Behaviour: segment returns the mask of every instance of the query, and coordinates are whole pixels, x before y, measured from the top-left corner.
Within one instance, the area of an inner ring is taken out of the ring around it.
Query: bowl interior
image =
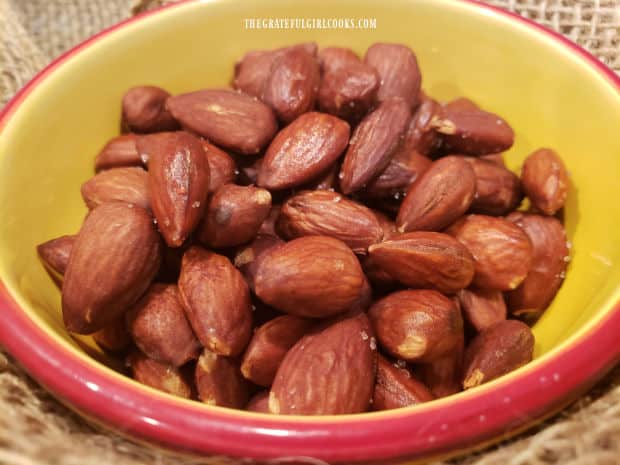
[[[106,140],[118,134],[120,98],[129,86],[154,83],[175,94],[207,87],[225,86],[231,79],[234,62],[247,50],[280,46],[302,41],[316,41],[321,45],[347,45],[362,54],[372,42],[401,42],[413,47],[423,72],[423,89],[440,101],[463,95],[507,119],[516,131],[516,144],[507,154],[508,166],[517,171],[528,153],[541,146],[555,147],[570,170],[572,184],[565,214],[572,259],[564,285],[552,305],[535,327],[537,359],[544,356],[606,314],[619,297],[620,247],[612,226],[620,224],[620,182],[620,138],[616,137],[620,116],[620,96],[611,83],[563,46],[524,25],[463,2],[428,0],[393,0],[378,7],[374,0],[298,1],[265,0],[259,3],[236,0],[216,0],[184,4],[112,32],[70,58],[30,93],[2,130],[0,147],[0,279],[28,315],[59,342],[95,366],[97,362],[84,355],[84,348],[69,336],[62,325],[59,293],[37,259],[35,245],[57,236],[77,232],[86,211],[79,194],[79,186],[93,174],[93,159]],[[376,18],[377,29],[352,30],[244,29],[244,18],[316,18]],[[81,338],[93,351],[99,351],[89,338]]]

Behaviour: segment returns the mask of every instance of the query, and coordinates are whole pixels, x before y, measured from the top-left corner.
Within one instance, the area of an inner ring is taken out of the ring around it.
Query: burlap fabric
[[[96,430],[57,402],[25,374],[9,356],[0,351],[0,465],[91,465],[197,464],[205,461],[182,458],[131,442],[114,435]],[[167,2],[157,0],[0,0],[0,103],[4,103],[39,70],[60,53],[104,28],[136,13]],[[591,393],[534,430],[485,451],[456,460],[450,463],[485,465],[620,465],[620,367],[593,388]],[[616,71],[620,71],[620,0],[488,0],[491,4],[509,9],[550,27],[585,47]],[[221,458],[220,463],[232,463]]]

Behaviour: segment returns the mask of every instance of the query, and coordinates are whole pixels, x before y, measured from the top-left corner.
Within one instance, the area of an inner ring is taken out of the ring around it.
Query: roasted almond
[[[390,99],[384,101],[372,112],[363,119],[354,131],[339,174],[341,188],[343,193],[349,194],[363,188],[383,171],[388,165],[400,143],[408,122],[411,116],[409,107],[405,101],[400,99]]]
[[[221,187],[226,184],[234,183],[237,175],[237,170],[235,162],[232,157],[222,150],[202,139],[201,143],[208,162],[210,176],[209,177],[209,185],[208,189],[211,194]]]
[[[468,210],[475,196],[476,180],[474,170],[462,157],[448,156],[435,161],[410,187],[398,213],[396,224],[399,231],[404,232],[420,230],[440,231],[451,224]]]
[[[470,99],[464,97],[460,97],[442,104],[445,111],[449,113],[462,112],[466,112],[479,110],[479,106],[474,102]]]
[[[262,187],[269,189],[283,189],[298,186],[310,181],[322,174],[334,164],[347,146],[349,140],[350,128],[346,122],[330,115],[314,112],[309,112],[301,116],[278,133],[268,149],[259,170],[257,184]]]
[[[381,346],[394,357],[411,362],[429,362],[444,356],[454,350],[463,335],[463,323],[460,311],[452,300],[433,290],[406,290],[393,293],[375,302],[371,307],[368,314]]]
[[[179,247],[195,229],[203,215],[205,208],[209,185],[209,166],[200,140],[186,132],[171,132],[148,135],[140,139],[138,146],[140,153],[148,154],[149,189],[152,207],[159,229],[169,247]]]
[[[265,253],[271,249],[285,243],[277,235],[262,234],[258,234],[252,242],[246,246],[243,247],[235,253],[234,264],[241,272],[245,278],[251,290],[254,291],[255,287],[255,279],[261,257]]]
[[[335,72],[346,67],[362,64],[362,62],[358,55],[349,48],[337,47],[327,47],[321,49],[318,54],[318,57],[321,70],[324,75]]]
[[[523,165],[521,176],[522,185],[525,192],[534,207],[540,211],[548,215],[553,215],[564,206],[568,193],[569,183],[569,179],[567,170],[557,153],[550,149],[539,149],[527,157]]]
[[[271,386],[277,371],[288,350],[312,328],[313,321],[289,315],[283,315],[272,320],[257,328],[243,357],[241,365],[241,372],[244,377],[258,385],[267,387]]]
[[[366,411],[369,407],[373,392],[376,363],[376,344],[366,314],[361,313],[356,316],[340,320],[310,333],[299,340],[287,353],[278,370],[270,392],[269,403],[270,412],[276,414],[323,415],[357,413]]]
[[[251,336],[252,316],[249,289],[243,277],[227,258],[201,248],[193,246],[184,255],[178,284],[181,297],[188,319],[198,339],[204,347],[217,354],[227,356],[238,356],[245,348]]]
[[[399,148],[396,152],[386,168],[378,177],[369,183],[362,193],[363,197],[376,198],[393,198],[397,199],[404,198],[406,192],[411,184],[423,174],[432,164],[431,160],[412,149],[405,149]]]
[[[261,225],[259,229],[258,234],[262,234],[266,235],[277,236],[275,228],[281,209],[281,205],[274,205],[272,202],[272,206],[268,216]]]
[[[176,119],[186,128],[199,134],[218,146],[243,154],[250,155],[258,154],[271,140],[277,131],[277,122],[271,109],[266,105],[255,98],[245,94],[227,89],[207,89],[168,98],[167,107]]]
[[[417,374],[425,385],[428,387],[436,398],[442,398],[452,395],[461,391],[462,372],[464,348],[464,337],[462,334],[457,341],[454,349],[445,355],[427,363],[416,365],[415,369]]]
[[[120,317],[92,335],[93,339],[97,344],[99,346],[106,351],[114,353],[122,352],[130,346],[131,342],[131,337],[126,327],[124,314],[120,316]]]
[[[249,396],[249,387],[247,383],[243,378],[235,361],[205,349],[199,358],[196,364],[195,375],[195,381],[199,399],[204,403],[209,405],[241,409],[247,404]]]
[[[349,310],[359,299],[364,285],[365,279],[357,258],[348,246],[341,241],[333,238],[321,236],[308,236],[295,239],[270,251],[259,262],[255,280],[255,293],[263,301],[281,311],[299,316],[322,318],[343,313]]]
[[[134,379],[138,382],[172,395],[188,399],[192,398],[192,386],[190,378],[183,368],[179,368],[150,359],[143,354],[136,350],[128,357],[127,362],[131,369]]]
[[[456,110],[444,107],[442,116],[433,123],[435,130],[442,135],[442,143],[446,150],[471,155],[482,155],[500,152],[508,149],[514,144],[514,132],[507,122],[498,115],[480,110],[473,110],[465,111],[460,109]]]
[[[76,235],[65,235],[45,242],[37,246],[37,251],[39,258],[50,276],[57,285],[61,286],[72,249],[77,237]]]
[[[169,112],[165,109],[165,104],[170,94],[162,88],[154,86],[138,86],[129,89],[122,98],[122,126],[129,131],[140,133],[148,133],[166,131],[172,131],[178,129],[179,125]]]
[[[522,193],[519,178],[513,173],[500,164],[494,162],[471,157],[463,158],[472,165],[476,179],[476,192],[471,205],[471,211],[479,213],[497,216],[506,214],[518,207],[522,199]]]
[[[143,169],[139,167],[121,167],[107,170],[99,173],[81,185],[81,195],[87,207],[91,209],[105,202],[118,201],[134,204],[145,209],[150,209],[149,179],[148,173]]]
[[[244,409],[251,412],[260,413],[270,413],[268,404],[269,400],[269,390],[263,390],[265,391],[260,391],[252,397]]]
[[[369,246],[382,240],[383,236],[383,229],[373,211],[361,204],[348,199],[337,193],[324,190],[306,191],[289,198],[283,205],[278,220],[276,229],[283,238],[288,239],[313,235],[333,237],[342,241],[350,247],[355,253],[365,253]]]
[[[507,320],[499,323],[478,334],[466,349],[464,366],[463,389],[469,389],[475,387],[504,375],[524,365],[532,360],[534,347],[534,336],[530,328],[525,324],[516,320]]]
[[[378,411],[399,408],[414,405],[433,400],[434,396],[424,384],[413,376],[411,372],[406,368],[391,363],[381,355],[377,356],[377,375],[372,404],[372,409]]]
[[[471,288],[460,291],[458,296],[464,318],[471,326],[475,331],[479,332],[487,329],[499,322],[506,320],[507,310],[502,291],[490,289],[481,289]]]
[[[199,238],[205,245],[216,248],[236,246],[250,241],[257,233],[263,222],[269,214],[271,209],[271,194],[267,190],[250,186],[239,186],[232,184],[227,184],[218,189],[209,201],[204,220],[199,232]]]
[[[159,268],[161,249],[160,239],[154,227],[152,218],[147,211],[132,204],[117,202],[103,204],[91,211],[86,218],[72,249],[65,275],[62,291],[62,308],[65,325],[69,331],[81,334],[90,334],[101,329],[125,312],[147,289]]]
[[[506,293],[507,302],[512,314],[521,316],[538,317],[550,304],[562,284],[570,258],[565,230],[560,222],[556,218],[518,212],[514,212],[506,218],[513,222],[521,228],[528,236],[532,244],[532,261],[528,274],[521,284],[513,291]]]
[[[142,159],[137,148],[137,141],[139,137],[135,134],[125,134],[113,138],[106,143],[97,156],[95,160],[95,171],[97,172],[113,168],[128,167],[134,166],[141,167],[146,164],[146,160]]]
[[[420,288],[432,288],[448,294],[456,292],[468,286],[472,281],[474,274],[474,259],[468,250],[454,238],[446,234],[434,232],[417,231],[393,236],[391,239],[370,246],[368,252],[374,264],[399,282],[409,287]]]
[[[496,153],[492,154],[484,155],[477,157],[478,159],[483,160],[490,162],[495,163],[503,167],[507,167],[506,166],[504,158],[503,153],[499,152],[501,153]]]
[[[505,291],[516,289],[525,278],[529,271],[532,260],[532,245],[527,235],[517,226],[506,219],[482,215],[468,215],[450,227],[447,232],[452,235],[468,249],[474,257],[475,269],[473,284],[478,287]]]
[[[405,151],[414,150],[422,155],[429,156],[434,154],[441,145],[441,138],[438,133],[434,130],[433,124],[437,118],[441,115],[442,109],[439,103],[431,98],[425,96],[416,110],[408,126],[403,143],[403,148]]]
[[[270,73],[265,85],[262,96],[262,100],[273,108],[279,120],[287,124],[303,114],[311,110],[314,106],[320,83],[320,74],[318,62],[315,57],[302,48],[290,48],[275,60],[271,67]]]
[[[147,292],[127,314],[127,327],[136,346],[148,357],[157,361],[175,366],[180,366],[193,359],[198,357],[200,345],[191,328],[184,311],[177,286],[172,284],[153,284]]]
[[[308,183],[305,184],[300,188],[308,190],[324,190],[335,191],[338,187],[338,175],[340,167],[337,162],[329,168],[324,172],[314,179]]]
[[[410,48],[402,44],[382,43],[376,43],[369,47],[364,58],[365,63],[374,67],[380,76],[381,84],[378,93],[378,100],[382,102],[394,97],[402,98],[411,109],[416,105],[421,85],[421,73],[415,56]]]

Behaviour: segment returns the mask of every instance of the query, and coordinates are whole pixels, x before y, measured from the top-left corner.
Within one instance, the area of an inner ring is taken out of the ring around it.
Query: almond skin
[[[405,407],[430,401],[434,399],[433,395],[427,387],[420,381],[415,378],[408,369],[395,366],[382,356],[378,354],[377,361],[377,375],[373,398],[372,406],[373,410],[379,411]]]
[[[209,193],[213,193],[224,185],[234,183],[237,175],[237,170],[235,162],[232,157],[222,150],[202,139],[201,143],[208,162],[210,176],[208,189]]]
[[[368,319],[365,314],[361,313],[353,317],[340,320],[315,331],[303,337],[288,351],[278,370],[270,392],[269,403],[270,412],[276,414],[323,415],[360,413],[367,410],[371,400],[374,386],[376,362],[376,346]]]
[[[529,272],[532,260],[532,245],[527,235],[517,226],[505,219],[482,215],[468,215],[450,227],[446,232],[452,235],[468,249],[474,257],[475,267],[475,275],[472,283],[478,287],[505,291],[516,289],[521,283]]]
[[[569,179],[567,171],[562,161],[557,154],[557,153],[550,149],[539,149],[533,153],[525,160],[522,171],[521,178],[523,189],[535,208],[548,215],[553,215],[564,206],[568,193],[569,183]]]
[[[525,324],[516,320],[506,320],[495,325],[479,334],[470,344],[467,348],[465,354],[463,388],[468,389],[475,387],[504,375],[524,365],[533,359],[534,337],[530,328]]]
[[[50,276],[57,285],[61,286],[73,245],[77,239],[77,235],[65,235],[43,243],[37,246],[37,251],[39,258]]]
[[[498,153],[490,154],[486,155],[482,155],[478,157],[477,158],[481,160],[489,161],[490,162],[495,163],[503,167],[507,167],[506,166],[504,158],[503,153]]]
[[[143,354],[136,350],[128,357],[127,362],[131,369],[134,379],[141,383],[172,395],[188,399],[192,398],[192,388],[191,381],[185,370],[181,369],[150,359]]]
[[[416,365],[416,372],[422,381],[431,391],[436,398],[442,398],[452,395],[461,391],[462,374],[464,347],[464,334],[458,338],[454,349],[445,355],[428,363]]]
[[[321,70],[324,75],[335,72],[346,67],[362,64],[362,62],[358,55],[349,48],[337,47],[326,47],[319,50],[318,58]]]
[[[406,102],[400,99],[391,99],[383,102],[372,112],[363,119],[354,131],[342,165],[339,177],[341,190],[345,194],[349,194],[363,188],[386,168],[399,145],[411,115],[409,107]]]
[[[177,286],[172,284],[153,284],[147,292],[127,314],[127,326],[133,340],[138,348],[151,359],[175,366],[180,366],[198,357],[200,345],[193,332],[185,315]]]
[[[471,165],[474,171],[476,179],[476,192],[470,208],[473,212],[496,216],[504,215],[517,208],[523,198],[519,179],[516,175],[498,163],[471,157],[463,158]]]
[[[205,349],[199,358],[196,364],[195,375],[195,379],[198,397],[203,403],[216,406],[240,409],[247,404],[249,396],[249,387],[247,383],[240,374],[238,365],[233,360],[209,351]]]
[[[281,236],[287,240],[299,237],[313,235],[333,237],[342,241],[350,247],[356,253],[365,253],[369,246],[380,241],[383,237],[383,229],[373,211],[361,204],[348,199],[337,193],[325,190],[321,191],[306,191],[291,197],[283,204],[276,227]]]
[[[471,155],[483,155],[507,150],[514,144],[514,132],[505,120],[495,114],[479,110],[464,111],[460,109],[456,110],[444,107],[443,116],[434,123],[435,130],[442,135],[442,145],[448,150],[453,152]]]
[[[499,322],[506,320],[507,309],[503,294],[501,291],[489,289],[480,289],[473,288],[461,290],[458,295],[463,313],[465,319],[475,331],[479,332],[487,329]]]
[[[181,271],[178,283],[181,298],[190,324],[202,346],[219,355],[232,356],[239,355],[245,348],[251,337],[252,320],[250,296],[248,287],[239,271],[233,266],[227,258],[195,246],[187,250],[183,257]]]
[[[474,277],[474,260],[469,251],[455,239],[447,234],[432,232],[419,231],[392,236],[390,240],[370,246],[369,254],[374,264],[399,282],[409,287],[420,288],[432,288],[448,294],[456,292],[468,286]]]
[[[223,186],[210,198],[203,223],[199,232],[199,238],[201,242],[210,247],[218,248],[236,246],[250,241],[257,233],[263,222],[271,212],[271,194],[267,190],[250,186],[239,186],[232,184]]]
[[[178,124],[172,116],[165,108],[165,103],[170,94],[163,89],[155,86],[138,86],[129,89],[122,98],[122,126],[129,131],[140,133],[148,133],[166,131],[172,131],[179,128]]]
[[[144,169],[137,167],[124,167],[103,171],[87,181],[81,187],[81,194],[86,205],[90,210],[105,202],[118,201],[134,204],[148,210],[150,209],[149,179],[148,173]]]
[[[252,397],[246,406],[245,410],[256,413],[270,413],[268,404],[269,400],[269,390],[265,390],[259,392]]]
[[[258,234],[277,236],[275,228],[281,209],[281,205],[274,205],[272,202],[272,206],[269,214],[265,220],[264,220],[259,229]]]
[[[401,44],[377,43],[369,47],[364,58],[365,63],[375,68],[379,74],[381,83],[378,93],[378,101],[383,102],[394,97],[402,98],[411,109],[416,105],[421,85],[421,73],[414,53],[406,46]]]
[[[295,239],[269,252],[259,263],[255,279],[255,293],[261,300],[277,309],[290,314],[305,317],[322,318],[346,312],[356,303],[361,294],[365,279],[357,258],[347,245],[337,239],[321,236],[309,236]]]
[[[418,230],[439,231],[447,227],[467,211],[475,197],[476,181],[474,170],[462,157],[448,156],[435,161],[416,182],[411,185],[404,200],[401,205],[396,222],[397,227],[400,232],[406,232]]]
[[[431,98],[424,96],[419,106],[416,110],[408,126],[405,136],[403,146],[405,150],[414,150],[422,155],[429,156],[433,155],[441,145],[441,136],[433,129],[433,124],[442,113],[442,109],[439,103]]]
[[[182,126],[206,138],[214,144],[241,154],[250,155],[258,154],[271,140],[277,131],[277,123],[273,112],[267,105],[248,95],[226,89],[207,89],[171,97],[167,101],[167,107]]]
[[[513,291],[506,293],[507,302],[512,314],[521,316],[536,317],[540,316],[552,301],[562,284],[570,258],[565,230],[560,222],[556,218],[518,212],[514,212],[506,218],[513,222],[526,233],[532,244],[532,262],[528,274],[520,286]]]
[[[437,359],[449,353],[455,348],[463,334],[463,322],[459,310],[452,300],[433,290],[406,290],[393,293],[372,304],[368,314],[381,346],[394,357],[411,362],[429,362]]]
[[[460,97],[453,100],[447,102],[443,104],[443,108],[449,113],[468,111],[474,111],[479,110],[479,106],[476,103],[469,99],[464,97]]]
[[[281,246],[285,242],[276,235],[258,234],[250,244],[241,248],[237,252],[234,259],[234,264],[241,272],[245,278],[251,290],[255,291],[255,279],[259,263],[263,254],[275,247]]]
[[[349,140],[350,128],[346,122],[330,115],[314,112],[310,112],[301,116],[278,133],[268,149],[259,170],[257,184],[262,187],[277,190],[299,186],[319,176],[331,167],[346,148]]]
[[[320,83],[320,74],[318,62],[315,57],[302,48],[291,48],[278,57],[273,63],[262,94],[262,100],[272,107],[279,120],[286,125],[304,113],[308,112],[314,107]]]
[[[148,154],[149,188],[152,208],[160,231],[169,247],[179,247],[193,231],[202,217],[205,208],[209,184],[209,166],[200,140],[186,132],[170,132],[145,136],[138,142],[139,152]]]
[[[241,365],[241,372],[244,377],[258,385],[266,387],[271,386],[277,371],[288,350],[312,328],[313,321],[289,315],[283,315],[272,320],[257,328],[243,357]]]
[[[69,331],[81,334],[90,334],[101,329],[121,315],[125,311],[146,291],[160,266],[161,244],[150,215],[143,209],[127,203],[113,202],[103,204],[91,211],[86,218],[72,249],[65,275],[62,292],[62,306],[65,325]]]
[[[431,160],[412,149],[405,149],[399,148],[396,152],[386,168],[378,177],[369,183],[362,193],[363,196],[369,198],[399,198],[403,197],[411,184],[421,176],[432,164]]]
[[[136,166],[141,167],[147,162],[141,158],[136,145],[139,137],[135,134],[126,134],[110,139],[95,158],[95,171],[98,172],[109,169],[115,168]]]
[[[103,328],[92,335],[93,339],[100,347],[106,351],[114,353],[122,352],[130,346],[131,342],[131,336],[130,336],[125,323],[125,317],[121,316]]]

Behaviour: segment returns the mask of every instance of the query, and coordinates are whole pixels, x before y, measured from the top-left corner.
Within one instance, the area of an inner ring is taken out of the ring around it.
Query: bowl
[[[63,402],[92,421],[132,437],[192,453],[256,458],[309,457],[308,463],[396,462],[449,455],[486,444],[535,424],[579,396],[620,359],[620,242],[616,229],[620,222],[620,138],[614,136],[620,124],[620,79],[585,51],[531,22],[489,6],[466,0],[390,0],[378,5],[372,0],[265,0],[259,3],[237,0],[188,1],[138,17],[107,30],[66,53],[34,78],[2,111],[0,125],[0,341],[33,376]],[[506,118],[516,130],[516,144],[507,154],[508,165],[516,170],[526,155],[542,145],[557,149],[570,170],[572,184],[565,210],[565,223],[572,246],[572,259],[565,282],[552,305],[535,326],[535,359],[531,364],[482,387],[424,405],[384,412],[334,417],[269,416],[213,407],[174,398],[139,384],[117,373],[89,338],[72,339],[62,327],[59,293],[36,258],[35,245],[56,236],[77,231],[86,210],[78,194],[80,184],[92,175],[94,156],[106,140],[118,133],[120,97],[129,86],[150,83],[177,93],[229,83],[233,63],[248,49],[273,47],[309,40],[349,46],[361,53],[374,41],[403,42],[415,49],[423,72],[423,89],[439,100],[464,95]],[[376,18],[376,29],[244,29],[244,18]]]

